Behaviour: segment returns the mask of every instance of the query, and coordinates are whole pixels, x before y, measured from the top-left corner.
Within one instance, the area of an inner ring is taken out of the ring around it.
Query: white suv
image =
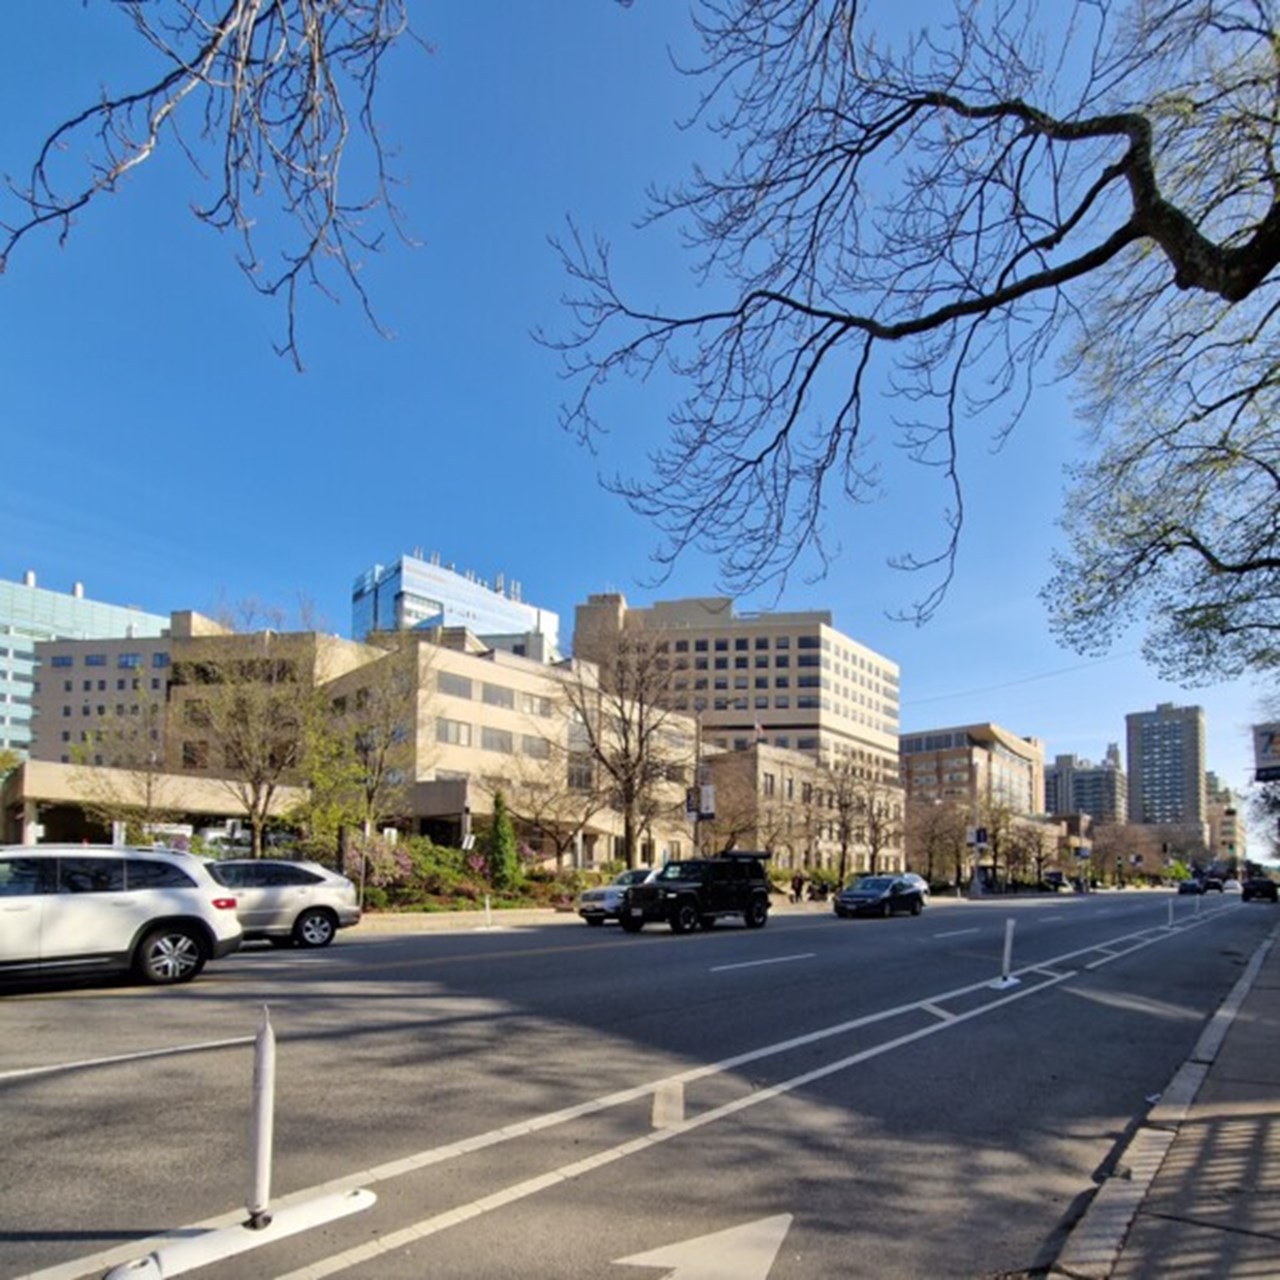
[[[235,951],[242,939],[235,897],[213,879],[202,861],[176,851],[81,845],[42,845],[38,846],[0,846],[0,977],[14,978],[59,972],[131,971],[150,984],[170,984],[194,979],[207,961]]]

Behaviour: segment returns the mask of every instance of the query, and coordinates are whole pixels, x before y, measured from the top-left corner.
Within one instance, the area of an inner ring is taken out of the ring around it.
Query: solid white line
[[[956,930],[933,934],[933,938],[948,938],[962,936],[977,933],[981,931],[976,927],[966,929]]]
[[[791,962],[815,957],[816,953],[803,953],[794,955],[773,958],[711,967],[709,972],[715,973]]]
[[[150,1059],[219,1049],[254,1043],[255,1036],[246,1036],[231,1039],[178,1046],[42,1066],[0,1072],[0,1081],[5,1081]]]

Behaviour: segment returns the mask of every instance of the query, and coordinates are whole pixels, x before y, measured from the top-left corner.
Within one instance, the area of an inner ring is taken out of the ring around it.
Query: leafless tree
[[[370,221],[379,209],[398,227],[384,137],[375,109],[380,76],[390,52],[409,32],[406,0],[115,0],[113,6],[152,53],[155,68],[140,83],[112,86],[54,127],[40,145],[25,181],[9,188],[22,207],[19,216],[0,225],[0,271],[27,236],[49,227],[65,241],[76,218],[100,197],[112,193],[163,146],[182,152],[210,191],[194,208],[197,219],[238,239],[238,263],[255,290],[284,302],[285,338],[279,349],[301,367],[296,325],[299,284],[310,285],[329,295],[333,279],[352,292],[377,327],[359,272],[363,253],[378,250],[383,235]],[[371,177],[368,190],[352,198],[339,177],[354,167],[346,154],[353,132],[366,143]],[[262,217],[260,211],[274,202],[282,218]]]
[[[75,764],[70,783],[80,797],[87,815],[108,827],[123,822],[130,842],[143,842],[152,826],[177,820],[181,810],[176,801],[173,778],[166,770],[163,703],[135,687],[133,702],[121,705],[116,714],[106,718],[101,727],[90,732],[70,753]]]
[[[264,830],[274,810],[281,787],[302,781],[309,731],[319,717],[314,636],[261,632],[240,636],[223,636],[189,640],[175,647],[167,727],[171,768],[175,771],[193,771],[216,777],[243,809],[251,829],[253,857],[262,856]]]
[[[617,280],[608,244],[572,228],[558,245],[570,279],[571,330],[543,339],[562,351],[581,393],[565,407],[566,426],[590,443],[608,428],[608,380],[670,373],[681,388],[651,474],[614,480],[613,488],[660,526],[665,566],[695,543],[719,557],[726,585],[743,590],[788,573],[809,553],[826,563],[823,514],[833,497],[869,501],[881,492],[872,423],[897,430],[897,443],[943,482],[936,539],[894,561],[927,574],[909,616],[923,622],[938,608],[953,574],[966,510],[961,478],[967,449],[999,444],[1027,413],[1040,379],[1075,376],[1101,447],[1101,469],[1085,466],[1069,502],[1082,531],[1070,558],[1086,570],[1087,591],[1056,589],[1063,635],[1080,646],[1106,638],[1148,606],[1193,588],[1183,613],[1155,621],[1185,631],[1193,666],[1273,660],[1280,571],[1280,478],[1274,297],[1280,226],[1275,149],[1280,110],[1280,29],[1273,0],[951,0],[947,16],[896,44],[875,26],[883,12],[872,0],[701,0],[694,13],[703,56],[687,70],[703,85],[698,118],[723,140],[727,162],[652,195],[650,221],[676,221],[694,252],[700,305],[666,308],[637,301]],[[892,421],[874,395],[888,386]],[[1220,633],[1243,638],[1208,653]]]
[[[564,683],[564,696],[570,721],[570,750],[589,759],[613,806],[622,814],[624,855],[628,868],[638,865],[640,835],[664,809],[663,789],[680,794],[692,775],[693,724],[670,708],[670,674],[667,659],[648,637],[624,632],[600,639],[588,662],[577,662]]]
[[[921,875],[931,884],[945,876],[951,876],[957,886],[963,881],[963,866],[969,854],[965,843],[967,819],[965,807],[953,801],[935,802],[931,799],[911,799],[906,804],[904,814],[905,857],[907,868]]]

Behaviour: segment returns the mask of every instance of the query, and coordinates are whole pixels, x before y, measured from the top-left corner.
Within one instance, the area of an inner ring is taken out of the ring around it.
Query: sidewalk
[[[1112,1176],[1101,1186],[1080,1223],[1073,1229],[1049,1274],[1074,1280],[1201,1280],[1208,1277],[1280,1277],[1280,944],[1279,924],[1254,955],[1241,978],[1205,1030],[1196,1047],[1129,1142]]]

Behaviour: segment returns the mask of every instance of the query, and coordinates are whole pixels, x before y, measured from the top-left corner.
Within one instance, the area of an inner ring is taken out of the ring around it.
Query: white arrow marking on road
[[[782,1214],[617,1260],[618,1265],[672,1268],[663,1280],[766,1280],[792,1221],[792,1214]]]

